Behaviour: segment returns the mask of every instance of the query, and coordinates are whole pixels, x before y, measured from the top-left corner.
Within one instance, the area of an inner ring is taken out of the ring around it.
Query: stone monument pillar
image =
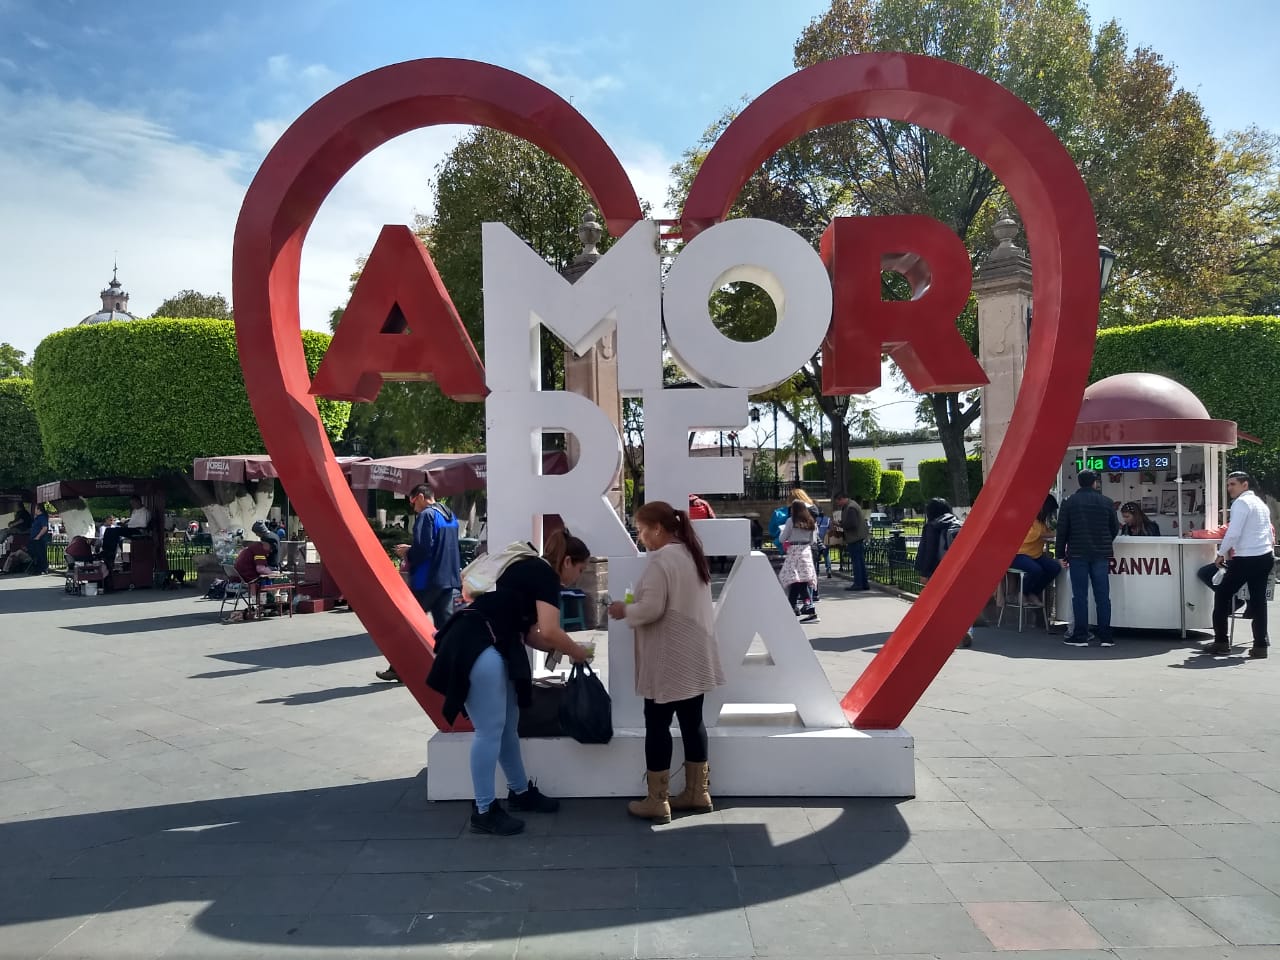
[[[604,410],[621,436],[622,432],[622,403],[619,388],[616,350],[617,338],[615,330],[596,343],[581,358],[566,348],[564,357],[566,390],[582,395]],[[571,283],[575,282],[602,257],[597,248],[604,231],[591,210],[583,215],[578,231],[583,248],[561,272]],[[607,494],[619,517],[623,516],[623,481],[621,471]],[[567,455],[571,466],[577,462],[580,453],[577,439],[571,435],[567,437]]]
[[[990,382],[982,391],[981,412],[983,473],[989,477],[1012,416],[1027,359],[1032,302],[1032,277],[1031,262],[1025,251],[1013,244],[1020,225],[1009,215],[1004,215],[992,228],[998,243],[983,264],[971,287],[977,300],[979,349],[978,359]]]

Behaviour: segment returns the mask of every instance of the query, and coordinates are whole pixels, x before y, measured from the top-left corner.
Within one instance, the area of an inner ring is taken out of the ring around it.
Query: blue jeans
[[[854,587],[864,588],[869,587],[869,583],[865,560],[865,540],[846,544],[845,549],[850,559]]]
[[[518,732],[519,711],[514,685],[509,681],[505,663],[495,647],[488,647],[477,659],[470,673],[470,688],[465,703],[466,712],[475,729],[470,760],[477,812],[486,813],[494,800],[495,766],[500,763],[511,790],[524,793],[529,783],[523,763]]]
[[[1111,609],[1109,593],[1109,558],[1069,561],[1068,569],[1072,590],[1072,604],[1074,620],[1073,636],[1080,638],[1087,636],[1088,628],[1088,590],[1092,587],[1097,618],[1097,635],[1100,640],[1111,640]]]
[[[1023,594],[1029,596],[1038,595],[1051,584],[1061,571],[1061,566],[1055,559],[1045,554],[1038,558],[1033,558],[1023,554],[1017,554],[1010,566],[1024,572],[1023,585]]]

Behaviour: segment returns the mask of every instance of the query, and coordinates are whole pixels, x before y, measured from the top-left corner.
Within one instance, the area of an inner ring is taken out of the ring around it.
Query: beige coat
[[[635,601],[627,606],[626,619],[635,631],[636,694],[659,703],[670,703],[698,696],[725,682],[714,634],[713,614],[710,586],[701,581],[689,550],[681,543],[673,542],[649,554],[645,569],[635,589]]]

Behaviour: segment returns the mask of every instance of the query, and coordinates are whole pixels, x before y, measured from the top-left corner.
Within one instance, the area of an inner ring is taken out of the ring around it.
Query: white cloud
[[[524,66],[529,76],[579,107],[598,99],[604,93],[621,88],[622,84],[618,77],[609,73],[589,74],[576,71],[566,64],[581,55],[577,50],[544,48],[524,57]]]
[[[28,33],[24,34],[24,38],[30,46],[42,51],[46,51],[51,49],[51,44],[42,38]]]
[[[640,200],[648,202],[652,208],[650,216],[656,219],[671,219],[677,214],[668,207],[667,196],[671,180],[670,173],[673,162],[657,145],[641,142],[625,142],[614,148],[630,179]]]
[[[283,124],[263,122],[254,129],[259,142],[252,155],[213,151],[177,140],[169,130],[141,116],[55,98],[19,98],[0,89],[0,177],[7,187],[0,194],[0,259],[7,280],[5,309],[0,316],[0,338],[30,353],[42,338],[99,310],[98,292],[110,278],[112,259],[118,252],[121,278],[131,296],[132,313],[146,316],[166,297],[185,287],[232,296],[230,270],[234,227],[244,192],[263,154],[283,129]],[[349,275],[357,256],[368,253],[383,223],[411,223],[414,211],[431,209],[429,179],[434,166],[455,140],[456,129],[436,128],[403,136],[370,154],[343,178],[322,207],[304,245],[300,297],[303,326],[327,330],[329,311],[345,302]]]

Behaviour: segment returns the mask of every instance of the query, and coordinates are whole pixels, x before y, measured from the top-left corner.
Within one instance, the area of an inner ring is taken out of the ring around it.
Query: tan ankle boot
[[[708,762],[694,763],[684,763],[685,783],[684,789],[678,794],[670,798],[670,806],[672,810],[689,810],[700,813],[711,812],[714,808],[712,799],[709,792],[709,766]]]
[[[648,771],[646,775],[647,785],[647,795],[644,800],[628,802],[628,811],[632,816],[650,820],[656,823],[669,823],[671,819],[671,808],[668,801],[669,793],[669,771]]]

